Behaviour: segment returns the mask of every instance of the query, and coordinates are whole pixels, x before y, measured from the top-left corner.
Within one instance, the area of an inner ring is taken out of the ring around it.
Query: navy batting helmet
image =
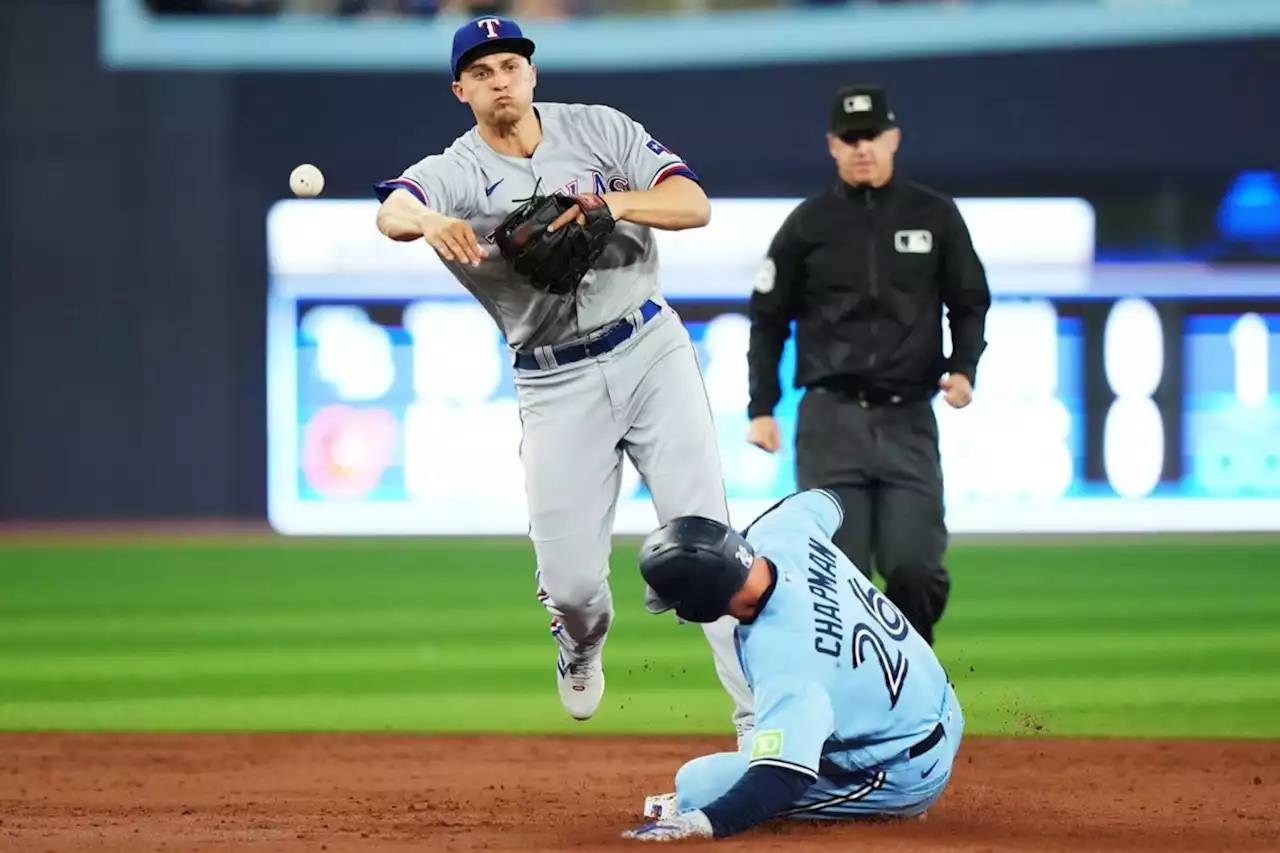
[[[727,613],[729,600],[743,587],[755,557],[754,550],[744,537],[725,524],[699,516],[684,516],[673,520],[653,531],[642,544],[639,557],[640,572],[659,599],[647,602],[646,608],[654,614],[673,609],[682,620],[699,623],[713,622]]]

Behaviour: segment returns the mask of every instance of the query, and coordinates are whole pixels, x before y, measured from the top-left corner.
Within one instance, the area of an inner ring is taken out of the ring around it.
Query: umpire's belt
[[[837,379],[829,379],[812,383],[811,387],[817,390],[823,390],[865,408],[884,406],[895,406],[919,401],[923,399],[918,393],[906,394],[878,387]]]
[[[630,317],[619,321],[594,338],[579,344],[570,344],[551,348],[540,357],[533,352],[516,353],[514,365],[517,369],[534,370],[566,365],[588,358],[601,356],[611,351],[634,335],[637,330],[661,312],[661,306],[653,300],[648,300],[640,307],[638,323]]]

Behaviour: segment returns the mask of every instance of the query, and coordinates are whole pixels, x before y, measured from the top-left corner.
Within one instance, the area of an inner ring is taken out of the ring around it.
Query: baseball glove
[[[560,295],[574,292],[592,265],[602,253],[615,226],[615,221],[607,205],[599,195],[591,194],[568,195],[559,193],[541,196],[535,186],[534,194],[503,220],[494,233],[494,240],[504,258],[512,262],[515,272],[527,277],[534,288]],[[577,204],[585,220],[585,226],[572,221],[553,232],[547,232],[547,226]]]

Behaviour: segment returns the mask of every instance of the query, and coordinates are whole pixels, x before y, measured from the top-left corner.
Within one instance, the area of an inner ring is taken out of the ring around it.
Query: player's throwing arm
[[[398,188],[387,199],[380,208],[377,218],[377,226],[384,235],[396,241],[409,242],[422,239],[435,250],[443,260],[477,266],[487,255],[487,250],[480,245],[470,225],[464,220],[444,215],[428,208],[407,190]]]

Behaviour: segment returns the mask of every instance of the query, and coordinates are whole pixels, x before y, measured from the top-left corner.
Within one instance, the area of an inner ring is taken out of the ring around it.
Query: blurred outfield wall
[[[452,97],[432,41],[412,41],[418,65],[397,71],[114,68],[101,58],[107,23],[94,0],[10,0],[0,5],[0,55],[5,56],[5,106],[0,112],[0,221],[7,235],[0,252],[0,518],[267,517],[269,310],[277,291],[270,278],[268,215],[287,192],[287,172],[300,161],[315,162],[327,173],[329,198],[368,201],[368,185],[449,142],[468,127],[468,114]],[[1241,172],[1277,169],[1280,140],[1271,87],[1239,82],[1280,79],[1280,42],[1261,23],[1244,38],[1199,34],[1193,41],[977,52],[953,47],[930,55],[859,57],[743,68],[554,70],[554,39],[548,42],[540,98],[613,103],[689,160],[718,202],[801,198],[832,178],[822,137],[829,93],[841,83],[873,79],[889,86],[906,132],[900,163],[904,173],[962,198],[1082,198],[1094,212],[1094,262],[1127,264],[1100,270],[1111,298],[1148,298],[1160,319],[1162,387],[1154,399],[1165,437],[1160,488],[1211,488],[1182,449],[1191,433],[1168,415],[1229,405],[1237,382],[1273,394],[1276,370],[1237,371],[1239,353],[1269,353],[1248,364],[1271,364],[1275,288],[1267,249],[1224,233],[1220,212]],[[1072,439],[1073,483],[1112,489],[1105,452],[1107,316],[1097,301],[1062,303],[1053,307],[1064,348],[1079,346],[1078,375],[1090,426]],[[1234,442],[1261,458],[1215,489],[1271,489],[1267,446]],[[735,305],[674,292],[703,330]],[[1201,384],[1169,358],[1178,352],[1212,366]],[[742,244],[720,283],[731,291],[752,246]],[[1185,299],[1206,286],[1221,302]],[[358,218],[351,233],[368,237],[373,223]],[[1197,402],[1180,399],[1176,388],[1199,388]]]

